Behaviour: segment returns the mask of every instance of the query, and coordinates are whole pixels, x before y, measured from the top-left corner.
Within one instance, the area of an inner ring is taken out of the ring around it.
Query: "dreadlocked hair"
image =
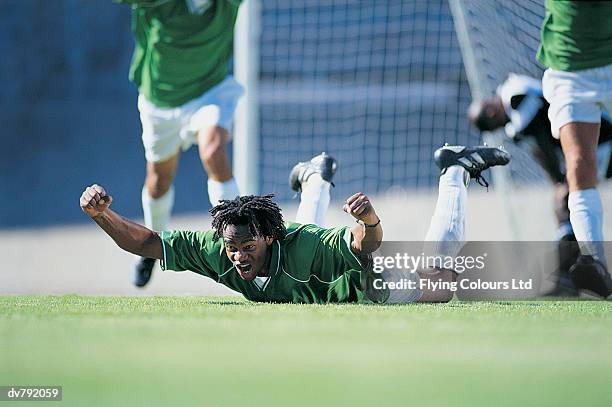
[[[276,240],[283,240],[287,232],[284,223],[280,207],[272,201],[273,194],[262,196],[256,196],[252,195],[236,197],[234,200],[221,200],[219,204],[213,207],[210,211],[213,218],[212,222],[212,226],[215,231],[215,238],[221,238],[223,232],[228,225],[248,225],[253,236],[272,237]]]

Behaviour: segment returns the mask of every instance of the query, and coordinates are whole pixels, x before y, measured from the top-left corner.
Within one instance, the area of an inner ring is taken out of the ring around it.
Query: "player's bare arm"
[[[96,184],[86,188],[80,199],[80,208],[97,223],[116,243],[122,249],[137,255],[149,258],[161,259],[163,255],[161,239],[157,233],[143,226],[122,217],[109,208],[112,202],[112,197],[100,186]]]
[[[351,248],[354,253],[358,255],[363,255],[371,253],[378,249],[381,244],[383,236],[383,231],[381,226],[380,219],[376,213],[374,208],[371,203],[369,198],[364,194],[360,192],[353,195],[347,199],[343,207],[344,211],[351,215],[361,223],[352,228],[353,241]]]

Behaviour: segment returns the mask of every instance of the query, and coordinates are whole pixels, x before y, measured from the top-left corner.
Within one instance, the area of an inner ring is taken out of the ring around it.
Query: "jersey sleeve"
[[[204,232],[182,231],[164,231],[159,234],[162,241],[163,257],[160,262],[162,270],[184,271],[189,270],[215,279],[223,268],[225,256],[222,243],[219,239],[215,239],[212,231]]]
[[[323,273],[331,273],[331,268],[336,269],[335,275],[339,271],[351,269],[356,270],[364,270],[361,262],[352,250],[351,246],[353,238],[351,228],[347,226],[327,229],[320,228],[314,225],[307,225],[305,229],[308,232],[316,235],[319,241],[316,248],[315,257],[323,267]]]

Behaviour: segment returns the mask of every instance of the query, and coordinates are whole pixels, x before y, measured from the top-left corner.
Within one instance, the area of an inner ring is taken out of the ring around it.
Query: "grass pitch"
[[[185,297],[134,297],[29,296],[23,297],[0,297],[0,385],[63,385],[63,405],[227,405],[250,406],[378,405],[545,406],[612,406],[612,304],[597,301],[457,302],[441,305],[376,306],[372,305],[281,305],[252,303],[235,298]]]

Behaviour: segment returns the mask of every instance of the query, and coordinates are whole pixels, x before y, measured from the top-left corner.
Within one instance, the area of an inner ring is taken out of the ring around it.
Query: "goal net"
[[[505,81],[510,73],[526,75],[536,78],[542,78],[543,68],[536,60],[535,56],[539,45],[540,29],[545,13],[544,0],[449,0],[471,92],[475,99],[484,99],[494,94],[498,85]],[[495,169],[495,180],[505,206],[504,210],[514,239],[523,239],[519,222],[522,202],[529,201],[527,192],[517,192],[546,180],[544,172],[535,162],[526,149],[508,142],[501,130],[484,134],[484,139],[492,144],[503,143],[512,155],[511,165]]]
[[[439,172],[432,161],[433,151],[444,143],[477,144],[481,138],[466,121],[466,111],[471,98],[448,0],[377,1],[321,0],[279,0],[260,2],[259,79],[257,85],[259,108],[259,192],[275,192],[282,200],[293,196],[287,185],[288,172],[295,163],[325,151],[339,160],[334,197],[344,197],[355,192],[378,193],[394,189],[429,188],[437,183]]]

